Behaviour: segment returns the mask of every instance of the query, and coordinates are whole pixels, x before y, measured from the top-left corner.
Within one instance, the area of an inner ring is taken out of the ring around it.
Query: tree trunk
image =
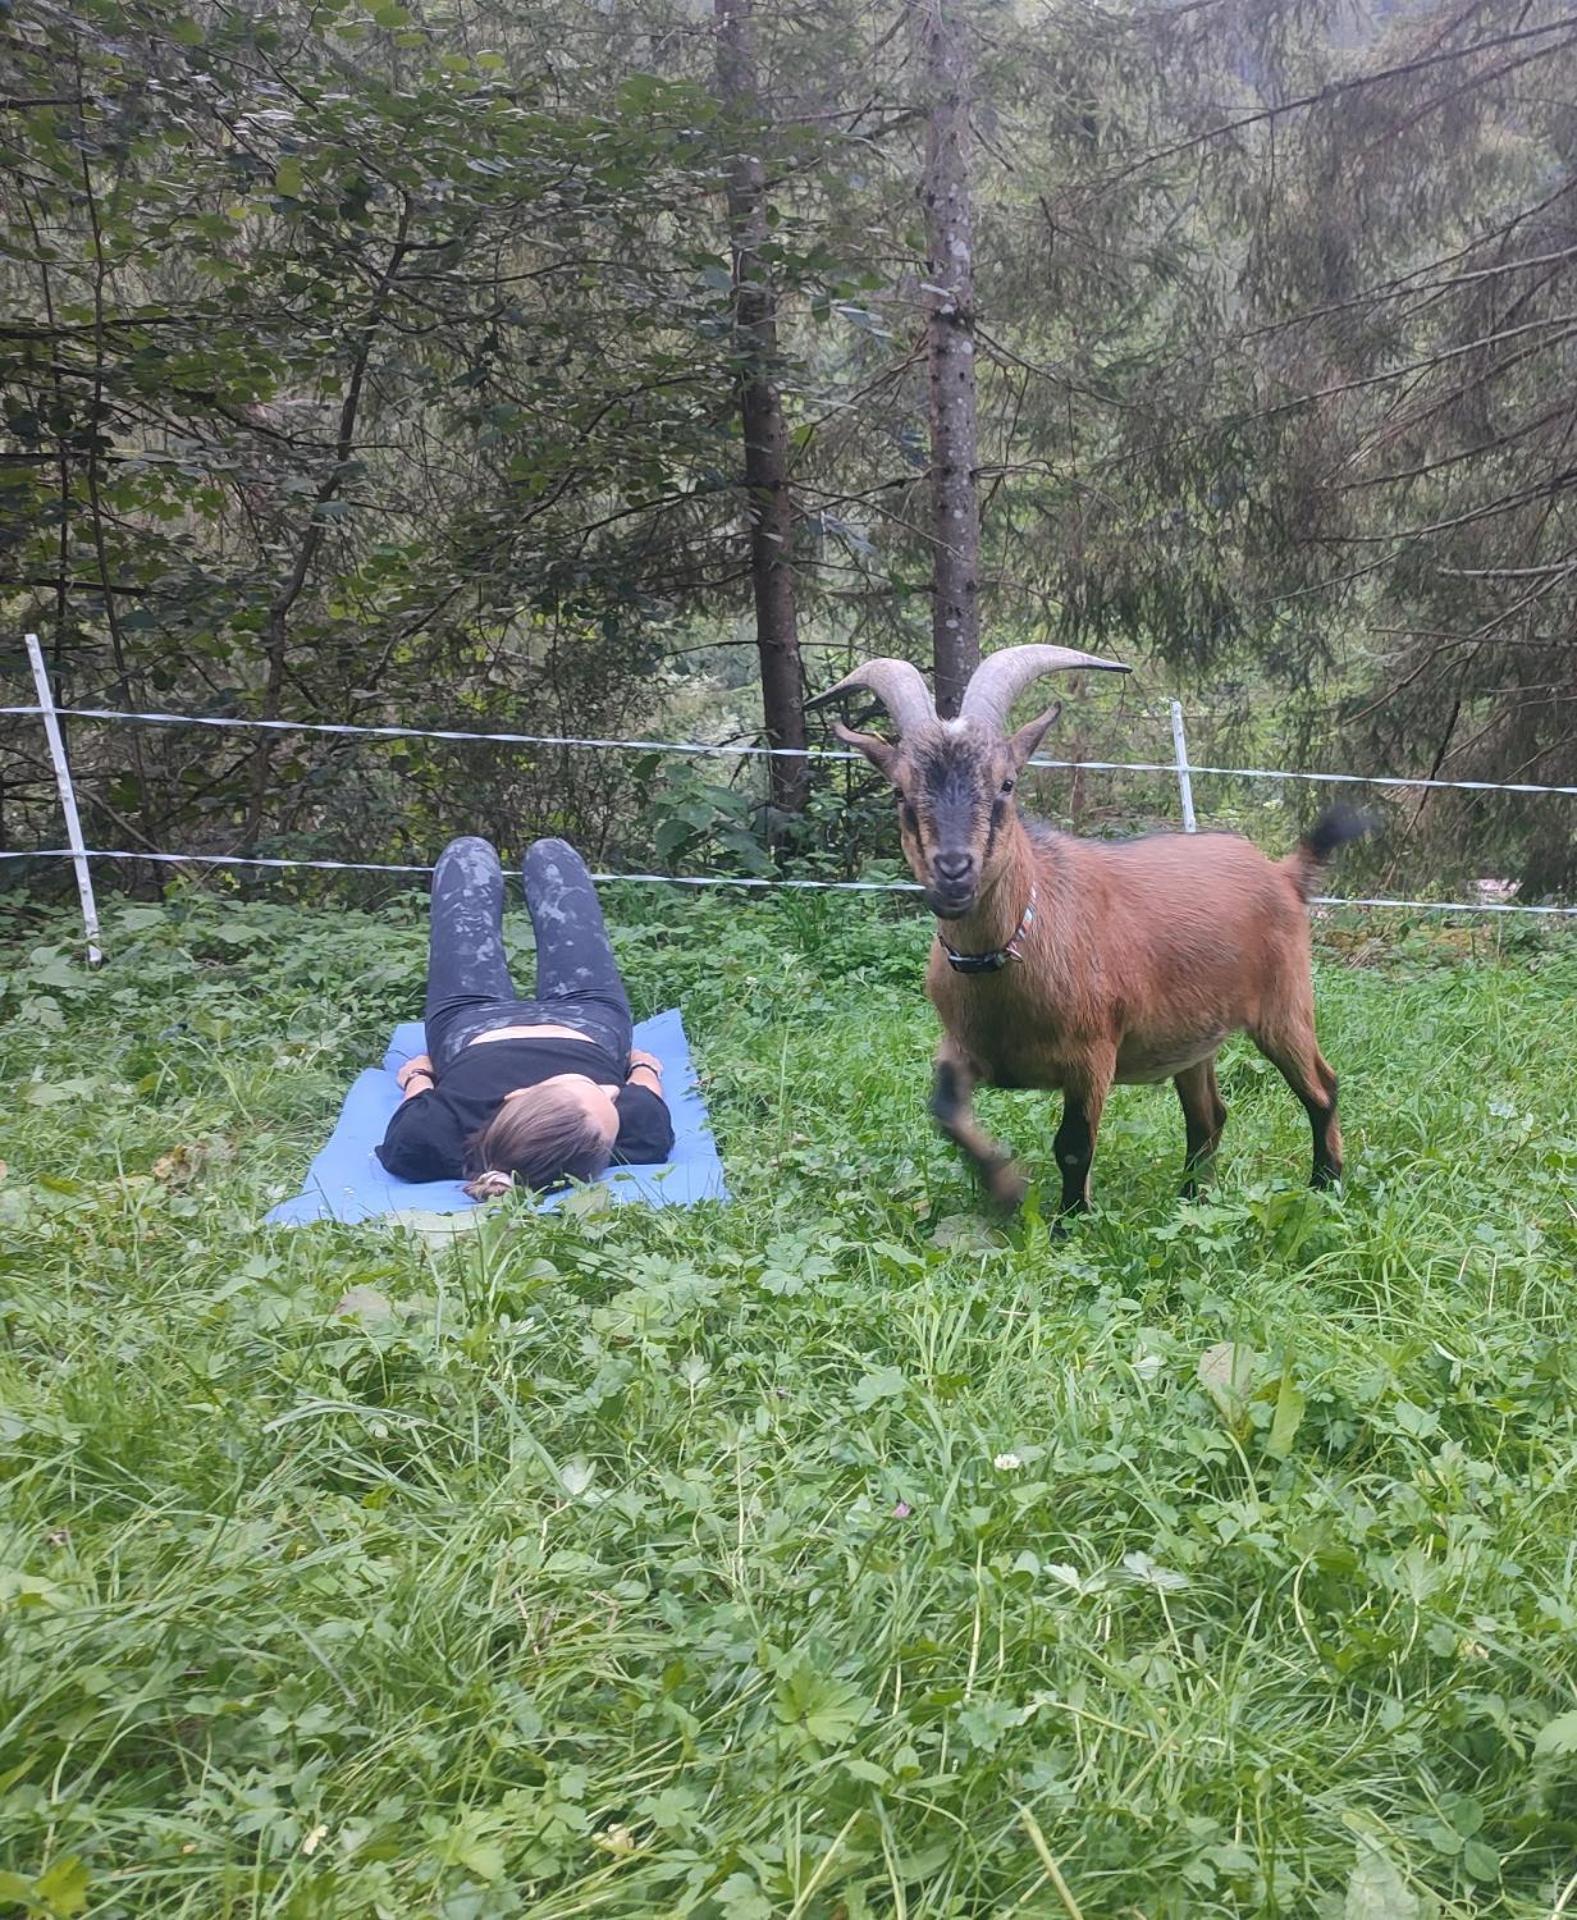
[[[311,513],[303,527],[289,575],[270,604],[265,629],[266,676],[259,718],[272,721],[279,718],[286,673],[292,609],[306,586],[326,532],[319,510],[337,497],[355,451],[358,419],[373,349],[389,298],[410,249],[408,237],[413,207],[406,196],[389,259],[375,286],[366,316],[357,333],[350,378],[340,407],[333,464],[314,493]],[[272,733],[264,733],[253,755],[248,803],[239,850],[248,857],[255,852],[262,831],[272,779]]]
[[[765,734],[770,747],[794,750],[799,757],[771,758],[769,794],[773,808],[792,815],[803,811],[809,794],[805,719],[792,564],[793,507],[787,472],[787,436],[780,396],[772,378],[776,344],[776,295],[760,253],[767,234],[764,170],[760,155],[740,150],[731,161],[727,194],[732,261],[734,326],[739,405],[744,447],[744,477],[751,523],[750,555]],[[718,92],[741,145],[757,141],[757,89],[750,39],[750,0],[715,0]]]
[[[978,586],[980,534],[976,484],[977,456],[972,209],[969,182],[969,89],[967,60],[954,0],[912,0],[923,56],[928,108],[925,176],[923,184],[927,248],[924,295],[927,324],[930,408],[933,571],[933,663],[937,711],[944,717],[956,716],[965,686],[980,658]]]

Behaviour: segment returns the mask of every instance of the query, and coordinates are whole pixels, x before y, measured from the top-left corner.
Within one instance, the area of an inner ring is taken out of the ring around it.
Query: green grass
[[[1308,1194],[1303,1113],[1252,1053],[1234,1048],[1222,1075],[1233,1118],[1209,1203],[1176,1203],[1182,1127],[1170,1090],[1119,1090],[1099,1144],[1096,1215],[1058,1242],[1037,1210],[999,1232],[924,1112],[931,1025],[918,985],[926,928],[847,902],[673,901],[633,890],[614,907],[640,1008],[681,1003],[704,1066],[736,1200],[697,1212],[581,1211],[543,1220],[506,1206],[451,1242],[393,1228],[264,1230],[265,1206],[297,1183],[352,1071],[417,1004],[425,925],[417,899],[378,915],[185,901],[110,909],[104,972],[79,972],[62,918],[17,933],[6,978],[0,1256],[0,1911],[194,1916],[815,1916],[1548,1915],[1577,1867],[1577,1358],[1570,1335],[1577,1159],[1572,1030],[1577,946],[1423,937],[1322,955],[1322,1042],[1342,1077],[1352,1179],[1342,1198]],[[985,1102],[1048,1196],[1050,1104],[1030,1095]]]

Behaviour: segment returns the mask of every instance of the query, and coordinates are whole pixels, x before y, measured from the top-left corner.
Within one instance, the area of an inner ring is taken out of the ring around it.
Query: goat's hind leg
[[[974,1065],[961,1053],[945,1042],[936,1055],[931,1111],[941,1131],[957,1144],[975,1167],[995,1203],[1009,1211],[1018,1209],[1027,1186],[1008,1152],[979,1126],[972,1109],[973,1092],[981,1077]]]
[[[1274,1064],[1304,1107],[1310,1121],[1313,1145],[1311,1186],[1328,1189],[1340,1181],[1343,1169],[1343,1142],[1337,1118],[1338,1079],[1320,1052],[1315,1035],[1311,1006],[1307,1016],[1276,1032],[1255,1031],[1251,1036],[1262,1053]]]
[[[1183,1197],[1192,1198],[1197,1194],[1200,1177],[1217,1150],[1227,1116],[1227,1110],[1220,1096],[1213,1056],[1185,1069],[1173,1078],[1184,1115],[1186,1136]]]

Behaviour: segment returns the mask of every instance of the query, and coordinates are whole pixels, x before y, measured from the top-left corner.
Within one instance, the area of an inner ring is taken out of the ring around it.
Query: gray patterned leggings
[[[623,1077],[632,1038],[631,1012],[591,877],[580,855],[562,839],[539,839],[528,849],[523,862],[524,890],[536,937],[537,979],[535,999],[516,998],[505,956],[502,929],[504,876],[495,848],[483,838],[468,836],[452,841],[441,856],[433,878],[425,1022],[428,1051],[439,1077],[467,1042],[493,1027],[550,1023],[576,1029],[603,1047]]]

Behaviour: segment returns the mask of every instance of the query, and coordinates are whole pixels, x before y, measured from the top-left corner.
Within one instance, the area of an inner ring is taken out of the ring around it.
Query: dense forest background
[[[62,704],[245,717],[787,744],[824,738],[802,701],[873,651],[933,664],[944,548],[935,527],[938,338],[967,355],[979,410],[967,473],[982,646],[1055,639],[1132,659],[1132,683],[1072,683],[1055,755],[1166,759],[1166,700],[1184,699],[1194,758],[1452,778],[1577,783],[1577,20],[1567,0],[1219,0],[1101,7],[1062,0],[537,0],[252,0],[17,0],[1,8],[0,665],[8,703],[32,699],[19,636],[38,629]],[[745,760],[74,723],[69,737],[91,840],[129,848],[426,860],[452,830],[570,833],[601,861],[663,862],[671,871],[876,870],[894,854],[886,801],[844,763]],[[1392,800],[1377,868],[1414,892],[1507,874],[1530,900],[1577,888],[1572,802],[1557,797],[1417,792]],[[36,721],[0,721],[0,849],[57,843],[53,788]],[[1176,815],[1166,779],[1048,774],[1031,803],[1090,832]],[[1200,813],[1282,842],[1320,791],[1205,781]]]

